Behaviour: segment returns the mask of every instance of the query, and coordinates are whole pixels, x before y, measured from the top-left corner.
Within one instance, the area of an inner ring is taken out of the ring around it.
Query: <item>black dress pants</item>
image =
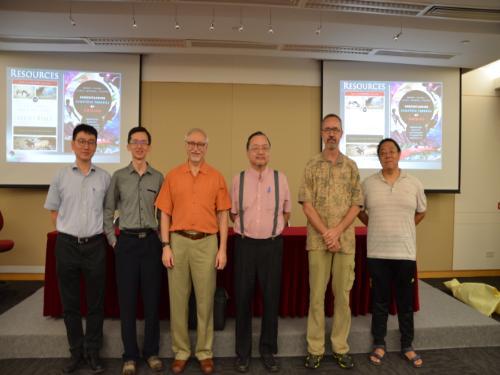
[[[281,236],[267,239],[253,239],[236,235],[235,240],[235,267],[234,271],[235,277],[236,327],[236,349],[237,356],[244,359],[251,357],[252,341],[252,301],[256,279],[259,281],[263,297],[263,312],[260,337],[259,350],[262,355],[277,353],[278,318],[280,295],[282,261],[283,245],[283,240]]]
[[[141,292],[144,309],[144,341],[142,354],[145,359],[153,355],[158,355],[159,349],[159,305],[162,264],[161,259],[162,249],[160,240],[156,232],[152,231],[144,238],[140,238],[136,235],[121,233],[115,248],[115,255],[116,275],[120,312],[122,341],[124,346],[123,361],[132,360],[137,361],[140,357],[137,341],[136,322],[137,301],[139,288]]]
[[[374,340],[374,345],[385,345],[385,338],[387,331],[387,323],[389,308],[391,301],[391,292],[393,286],[395,291],[399,328],[401,336],[401,349],[409,348],[412,344],[414,336],[413,307],[413,288],[416,266],[416,262],[409,260],[379,259],[373,258],[367,259],[369,273],[371,278],[372,298],[372,325],[371,329]]]
[[[85,353],[98,352],[102,346],[103,312],[105,288],[106,254],[106,241],[103,235],[98,236],[85,243],[79,244],[76,238],[61,233],[57,235],[55,251],[58,280],[68,341],[72,355],[79,356]],[[86,290],[86,298],[88,310],[85,335],[83,334],[82,319],[80,308],[80,278],[83,273]]]

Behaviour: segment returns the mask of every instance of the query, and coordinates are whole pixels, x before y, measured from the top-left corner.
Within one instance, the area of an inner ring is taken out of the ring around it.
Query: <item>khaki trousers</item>
[[[188,319],[189,299],[192,285],[195,291],[197,312],[197,338],[195,350],[195,356],[200,360],[213,357],[212,349],[213,337],[213,308],[216,280],[215,258],[218,248],[216,234],[197,240],[192,240],[175,233],[171,233],[170,241],[174,257],[174,267],[168,270],[168,276],[170,303],[170,313],[172,348],[175,358],[181,360],[187,360],[191,354],[188,327]]]
[[[349,346],[347,342],[351,324],[351,313],[349,303],[349,297],[355,276],[354,271],[354,254],[337,253],[333,253],[323,250],[308,250],[309,271],[310,301],[307,324],[307,340],[308,352],[314,355],[323,355],[325,351],[325,314],[324,305],[326,288],[331,274],[332,278],[332,289],[334,297],[334,312],[332,328],[330,338],[333,352],[343,354],[349,352]]]

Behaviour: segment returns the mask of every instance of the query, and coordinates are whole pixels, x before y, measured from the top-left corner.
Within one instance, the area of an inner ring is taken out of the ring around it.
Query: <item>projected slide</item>
[[[15,68],[7,67],[7,92],[6,162],[39,163],[66,163],[75,160],[71,149],[72,131],[77,124],[84,123],[94,126],[98,132],[97,149],[94,158],[94,162],[111,163],[120,163],[120,125],[121,73],[71,71],[39,69]]]
[[[414,169],[442,169],[442,140],[443,84],[439,82],[400,82],[378,81],[340,81],[340,102],[341,115],[344,120],[344,135],[341,145],[342,151],[355,160],[360,168],[378,168],[379,164],[376,152],[377,143],[384,138],[391,137],[398,141],[402,150],[400,163],[403,168]]]

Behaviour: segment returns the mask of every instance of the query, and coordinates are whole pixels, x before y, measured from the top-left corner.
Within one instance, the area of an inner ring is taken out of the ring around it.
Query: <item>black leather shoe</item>
[[[235,362],[235,370],[240,373],[245,373],[249,371],[249,368],[250,362],[249,358],[245,358],[237,357],[236,361]]]
[[[65,374],[71,373],[77,370],[82,365],[84,361],[82,356],[80,355],[72,355],[63,368],[62,371]]]
[[[87,361],[89,365],[91,370],[94,374],[101,373],[105,371],[105,369],[104,365],[97,352],[93,352],[88,354],[88,356]]]
[[[262,354],[261,357],[263,363],[266,369],[270,372],[278,372],[280,371],[280,367],[278,363],[272,354]]]

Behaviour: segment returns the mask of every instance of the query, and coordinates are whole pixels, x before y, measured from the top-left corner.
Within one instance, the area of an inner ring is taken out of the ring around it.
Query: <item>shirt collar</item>
[[[127,169],[130,174],[134,173],[138,173],[137,172],[134,167],[132,162],[131,161],[127,167]],[[145,173],[152,174],[152,169],[150,165],[146,161],[147,167]]]
[[[339,154],[337,158],[335,163],[336,165],[340,165],[343,164],[344,160],[344,156],[340,151]],[[330,161],[326,159],[323,152],[322,151],[319,155],[319,160],[325,162],[331,163]]]
[[[199,171],[200,172],[204,174],[208,174],[208,166],[206,162],[204,161],[203,161],[200,166]],[[188,161],[185,161],[187,162],[183,165],[182,170],[185,173],[191,173],[191,170],[190,170]]]
[[[404,170],[400,169],[400,175],[399,175],[397,180],[395,181],[399,181],[401,179],[407,178],[407,172]],[[378,173],[379,178],[383,181],[386,181],[382,173],[382,171],[381,169]]]
[[[96,169],[96,167],[92,162],[89,170],[91,171],[95,171]],[[72,170],[78,170],[78,167],[75,161],[72,166]]]
[[[262,172],[258,172],[258,171],[251,167],[247,169],[246,173],[250,175],[248,176],[252,176],[257,178],[260,176],[264,176],[268,174],[270,170],[270,169],[267,165],[264,170]]]

